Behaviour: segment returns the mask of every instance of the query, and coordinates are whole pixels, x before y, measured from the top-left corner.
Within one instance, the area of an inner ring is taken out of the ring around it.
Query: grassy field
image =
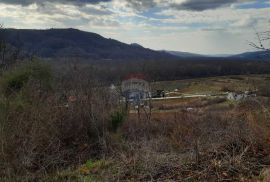
[[[196,94],[203,94],[210,95],[205,97],[185,98],[166,99],[160,100],[151,100],[151,105],[153,106],[152,113],[163,112],[167,112],[165,113],[190,110],[191,111],[198,111],[203,112],[206,110],[218,110],[222,111],[226,110],[230,110],[238,102],[230,101],[226,98],[228,92],[235,92],[256,91],[258,97],[263,95],[261,90],[266,86],[270,84],[270,75],[232,75],[234,76],[211,77],[209,78],[193,79],[174,81],[167,81],[152,83],[152,90],[166,90],[166,97],[175,96],[182,96]]]
[[[179,94],[186,94],[184,93],[192,94],[196,94],[198,93],[203,94],[203,93],[207,94],[211,94],[218,93],[226,91],[238,91],[255,90],[262,86],[262,85],[266,85],[269,84],[270,80],[270,75],[235,75],[233,76],[211,77],[207,78],[195,79],[191,79],[175,81],[170,81],[156,82],[152,84],[152,88],[154,89],[158,89],[165,90],[171,92],[176,90],[174,89],[177,89]]]

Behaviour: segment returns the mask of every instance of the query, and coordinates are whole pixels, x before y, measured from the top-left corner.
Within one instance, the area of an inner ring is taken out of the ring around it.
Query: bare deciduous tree
[[[12,45],[8,44],[7,43],[5,39],[5,34],[4,27],[1,23],[0,25],[0,72],[6,70],[13,65],[20,59],[22,59],[21,54],[22,46],[23,44],[18,34],[16,40],[16,45]]]
[[[6,52],[4,51],[5,47],[5,46],[2,33],[3,26],[4,25],[0,24],[0,32],[1,30],[0,37],[0,51],[1,55],[0,60],[0,65],[4,64],[3,63],[4,56],[3,52]]]
[[[7,53],[6,48],[7,50],[6,44],[4,40],[3,29],[4,29],[2,24],[0,24],[0,71],[3,71],[4,70],[6,66],[5,67],[6,63],[5,65],[6,60],[5,62],[6,58],[6,51]]]
[[[259,32],[256,31],[256,37],[258,42],[257,43],[251,42],[248,44],[255,48],[260,50],[269,51],[270,51],[270,29],[269,31],[265,31]]]

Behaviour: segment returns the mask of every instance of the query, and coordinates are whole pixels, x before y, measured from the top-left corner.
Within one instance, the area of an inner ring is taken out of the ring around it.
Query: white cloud
[[[150,48],[159,49],[164,49],[202,53],[229,53],[246,51],[250,49],[247,42],[252,41],[255,33],[254,28],[260,30],[264,30],[268,28],[268,22],[270,18],[270,8],[252,9],[237,9],[235,5],[214,9],[210,9],[202,11],[197,11],[179,10],[170,6],[172,3],[182,4],[188,0],[153,0],[145,1],[139,0],[135,1],[113,0],[109,3],[87,4],[80,6],[71,3],[63,4],[63,0],[56,1],[58,2],[46,1],[41,4],[32,4],[28,6],[24,6],[13,4],[0,4],[0,23],[3,23],[6,27],[25,28],[64,28],[71,27],[98,33],[107,37],[111,37],[129,43],[136,42]],[[243,0],[244,3],[250,0]]]

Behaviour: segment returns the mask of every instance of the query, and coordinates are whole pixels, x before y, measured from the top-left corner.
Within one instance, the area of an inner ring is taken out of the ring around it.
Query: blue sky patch
[[[237,6],[237,9],[256,9],[269,8],[270,6],[270,1],[266,0],[268,1],[260,0],[262,1],[258,1],[251,3],[241,4]]]

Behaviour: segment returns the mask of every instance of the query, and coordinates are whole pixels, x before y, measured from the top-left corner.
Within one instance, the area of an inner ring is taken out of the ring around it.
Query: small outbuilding
[[[228,100],[235,101],[239,101],[244,99],[248,96],[246,94],[242,93],[230,92],[229,94],[228,92],[227,98]]]
[[[239,92],[229,92],[227,96],[227,99],[233,101],[240,101],[245,99],[249,97],[256,97],[256,93],[255,92],[247,91],[243,92],[245,93]]]

